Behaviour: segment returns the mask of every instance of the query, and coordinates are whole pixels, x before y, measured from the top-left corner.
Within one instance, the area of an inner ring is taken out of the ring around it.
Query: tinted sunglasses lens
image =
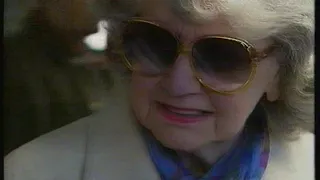
[[[198,76],[202,79],[205,84],[211,87],[216,90],[221,91],[231,91],[237,89],[247,82],[250,76],[252,69],[250,55],[245,46],[244,46],[239,42],[232,40],[220,38],[206,38],[199,41],[195,43],[193,47],[192,54],[194,59],[193,63]]]
[[[178,45],[176,39],[167,31],[155,25],[146,22],[136,21],[132,21],[127,24],[124,30],[122,42],[123,49],[125,58],[127,62],[135,71],[139,71],[143,73],[150,74],[154,74],[161,73],[169,67],[174,63],[177,52]]]

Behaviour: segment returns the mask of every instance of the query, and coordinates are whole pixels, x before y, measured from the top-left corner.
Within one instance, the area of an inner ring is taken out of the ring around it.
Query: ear
[[[279,85],[280,80],[279,73],[277,73],[277,74],[274,78],[268,85],[265,94],[266,92],[266,97],[268,101],[273,102],[279,99],[280,94]]]

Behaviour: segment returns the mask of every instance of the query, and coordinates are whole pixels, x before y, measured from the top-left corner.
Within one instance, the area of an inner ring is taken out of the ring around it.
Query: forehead
[[[148,20],[156,23],[168,30],[172,33],[178,35],[182,42],[187,43],[192,41],[202,36],[211,35],[223,35],[237,38],[244,39],[254,46],[257,49],[263,49],[271,44],[271,40],[254,40],[246,39],[240,35],[236,33],[225,17],[221,16],[221,15],[216,17],[209,22],[201,24],[195,24],[190,22],[184,21],[175,15],[164,1],[148,1],[150,2],[145,4],[140,13],[140,17],[146,20]]]

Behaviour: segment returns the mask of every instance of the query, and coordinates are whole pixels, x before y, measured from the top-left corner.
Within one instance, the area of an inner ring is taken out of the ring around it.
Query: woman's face
[[[268,57],[258,64],[257,71],[255,76],[248,90],[232,95],[225,96],[214,93],[210,93],[203,88],[194,76],[187,56],[181,54],[177,59],[170,73],[164,76],[154,77],[141,76],[140,74],[133,72],[131,83],[131,104],[138,121],[145,127],[150,130],[153,134],[161,143],[169,148],[179,150],[192,151],[197,149],[212,142],[232,140],[243,128],[247,118],[250,114],[264,93],[271,93],[275,92],[275,77],[278,70],[278,64],[274,58]],[[189,24],[180,20],[172,14],[164,4],[160,3],[150,7],[158,7],[145,10],[142,14],[142,18],[159,24],[173,33],[178,34],[182,43],[187,44],[201,36],[208,35],[223,35],[241,38],[235,34],[227,22],[222,19],[216,19],[209,23],[202,25],[195,25]],[[250,43],[258,50],[264,49],[270,45],[269,42],[261,40]],[[185,123],[186,120],[191,120],[193,123]],[[209,112],[204,114],[202,111]],[[226,84],[220,84],[222,87]]]

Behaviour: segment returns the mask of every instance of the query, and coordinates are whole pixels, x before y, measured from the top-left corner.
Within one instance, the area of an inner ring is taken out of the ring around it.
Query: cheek
[[[244,95],[240,96],[241,95],[236,95],[238,96],[226,97],[227,96],[221,97],[212,97],[211,100],[213,103],[216,109],[215,119],[216,131],[216,135],[219,136],[224,136],[224,138],[222,137],[220,138],[225,139],[230,138],[236,135],[244,126],[248,117],[254,108],[259,99],[258,97],[252,97]]]
[[[133,74],[131,79],[130,86],[130,98],[131,104],[135,114],[139,121],[144,120],[146,117],[150,107],[152,101],[153,93],[158,81],[155,79],[146,78],[135,74]]]
[[[218,131],[224,131],[224,132],[228,131],[231,133],[235,130],[241,128],[245,123],[247,119],[265,92],[266,88],[268,84],[274,77],[277,71],[277,67],[274,61],[266,61],[261,63],[257,70],[255,77],[250,86],[247,90],[230,96],[226,96],[212,95],[211,97],[211,101],[217,110],[217,126],[219,126]],[[216,133],[219,134],[219,132]]]
[[[247,119],[261,98],[264,92],[264,88],[266,83],[260,79],[258,79],[253,81],[249,89],[243,92],[238,93],[230,96],[226,96],[212,95],[211,97],[211,101],[213,105],[217,111],[216,117],[217,121],[217,134],[229,134],[231,135],[235,133],[243,127]]]

